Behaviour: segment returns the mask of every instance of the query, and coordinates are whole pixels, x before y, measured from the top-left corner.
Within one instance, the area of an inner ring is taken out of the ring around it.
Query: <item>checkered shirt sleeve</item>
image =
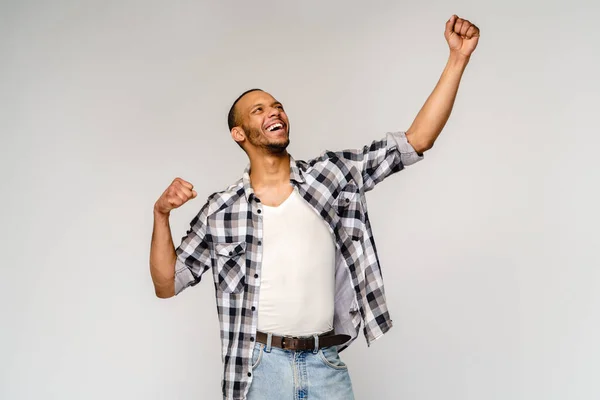
[[[207,214],[209,202],[207,201],[196,216],[192,219],[189,229],[186,234],[181,240],[181,244],[176,250],[177,258],[175,272],[175,294],[178,294],[187,287],[196,285],[201,280],[201,276],[211,267],[211,255],[206,233],[207,227]]]
[[[387,177],[401,170],[405,167],[415,163],[419,161],[423,158],[423,154],[418,154],[410,144],[406,136],[406,132],[401,131],[399,132],[388,132],[384,138],[375,140],[361,148],[343,150],[334,152],[337,156],[350,162],[362,173],[363,183],[362,190],[366,192],[373,189],[376,184],[381,182]]]

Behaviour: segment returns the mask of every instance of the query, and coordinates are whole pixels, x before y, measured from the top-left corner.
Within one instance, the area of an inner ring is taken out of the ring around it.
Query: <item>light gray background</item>
[[[311,158],[325,149],[357,147],[384,136],[386,131],[407,129],[440,76],[449,54],[442,30],[453,12],[479,25],[483,36],[465,73],[451,120],[426,160],[386,180],[367,196],[395,328],[368,349],[362,336],[341,357],[349,364],[357,399],[463,400],[468,399],[596,399],[600,397],[600,293],[598,155],[599,57],[598,3],[531,1],[364,1],[294,2],[257,0],[248,2],[76,1],[3,1],[0,11],[1,259],[0,399],[217,399],[220,395],[221,360],[214,292],[210,279],[170,300],[155,299],[148,268],[153,203],[176,175],[195,183],[200,197],[172,214],[172,227],[177,244],[206,197],[237,179],[248,161],[227,132],[225,120],[231,101],[245,89],[262,86],[285,104],[292,123],[290,153],[297,159]]]

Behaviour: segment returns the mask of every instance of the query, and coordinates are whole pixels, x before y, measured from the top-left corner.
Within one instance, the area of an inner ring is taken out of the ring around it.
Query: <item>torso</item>
[[[287,198],[279,206],[269,206],[263,203],[263,222],[262,257],[258,312],[258,330],[281,335],[302,336],[325,332],[333,328],[335,292],[335,242],[327,224],[302,197],[297,190],[292,190]]]

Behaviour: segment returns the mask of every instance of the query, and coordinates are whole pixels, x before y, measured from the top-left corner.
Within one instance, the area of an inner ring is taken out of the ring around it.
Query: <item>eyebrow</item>
[[[254,104],[250,109],[251,111],[255,109],[255,108],[260,106],[264,106],[264,104],[262,103],[256,103],[258,104]],[[278,105],[283,106],[282,102],[276,101],[272,103],[273,106]]]

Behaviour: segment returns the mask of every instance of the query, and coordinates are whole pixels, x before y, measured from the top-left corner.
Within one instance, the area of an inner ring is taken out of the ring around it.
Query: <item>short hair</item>
[[[245,91],[241,94],[233,103],[229,111],[228,116],[228,125],[230,132],[234,127],[239,125],[238,120],[238,114],[236,108],[236,106],[240,99],[244,97],[247,94],[256,91],[264,91],[261,89],[256,88]]]

